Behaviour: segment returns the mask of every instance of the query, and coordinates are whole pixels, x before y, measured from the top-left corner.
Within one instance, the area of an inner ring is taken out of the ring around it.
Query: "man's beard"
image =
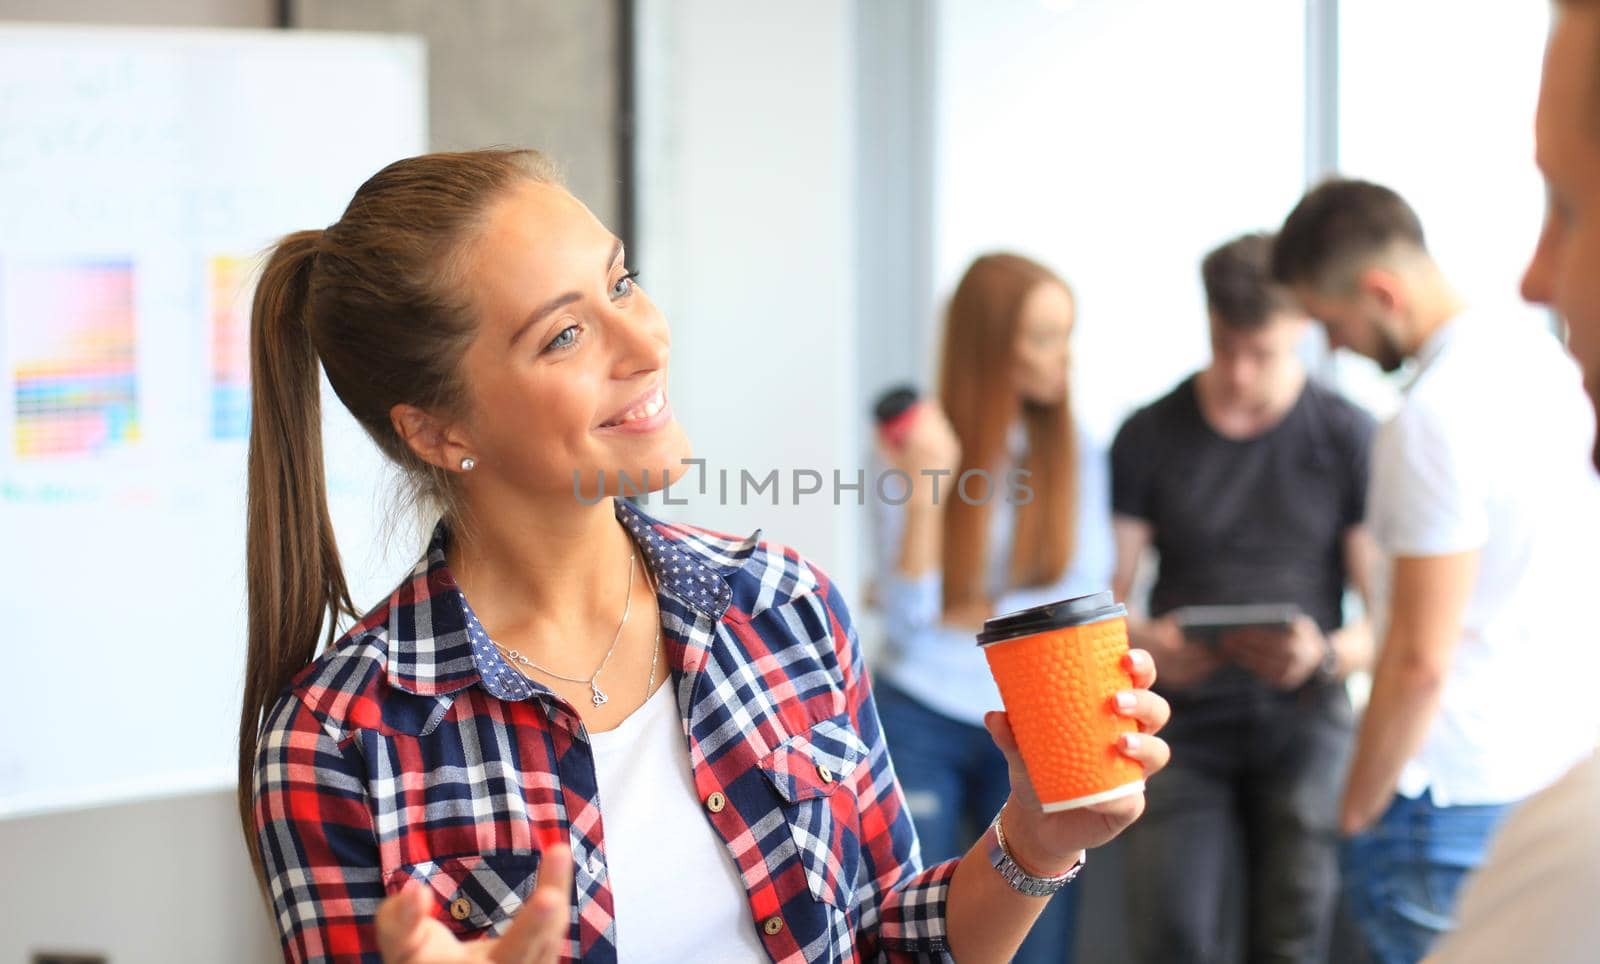
[[[1373,359],[1385,373],[1391,374],[1399,370],[1404,365],[1406,358],[1405,353],[1396,340],[1382,325],[1374,327],[1378,338],[1378,345]]]

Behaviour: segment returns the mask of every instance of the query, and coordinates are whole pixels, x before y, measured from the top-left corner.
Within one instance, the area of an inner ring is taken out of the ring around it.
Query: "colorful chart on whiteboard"
[[[425,83],[422,42],[412,37],[9,25],[0,28],[0,350],[0,619],[0,658],[8,667],[47,666],[56,685],[15,686],[0,705],[0,817],[230,784],[244,654],[244,513],[250,406],[250,300],[265,251],[286,232],[333,223],[363,180],[391,161],[427,149]],[[375,603],[412,560],[407,526],[390,510],[391,479],[370,442],[324,386],[324,450],[330,511],[358,605]],[[160,697],[176,680],[186,687],[183,700]]]

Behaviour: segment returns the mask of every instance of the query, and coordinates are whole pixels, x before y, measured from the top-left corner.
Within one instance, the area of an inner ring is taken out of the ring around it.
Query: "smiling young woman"
[[[286,236],[268,262],[255,298],[248,532],[250,654],[240,733],[240,811],[289,959],[392,962],[743,959],[798,961],[961,956],[962,960],[1006,960],[1046,902],[1038,893],[1138,817],[1141,797],[1069,813],[1042,813],[1001,713],[988,721],[1012,768],[1002,846],[993,832],[962,858],[925,869],[887,752],[849,612],[837,587],[816,567],[783,546],[655,521],[611,493],[593,503],[574,498],[572,482],[683,464],[689,446],[667,400],[669,331],[614,238],[531,151],[479,151],[399,160],[363,184],[336,225]],[[424,556],[388,599],[359,617],[346,588],[323,491],[318,364],[341,400],[408,480],[437,525]],[[1134,652],[1131,717],[1150,735],[1167,720],[1147,656]],[[1160,738],[1135,734],[1120,749],[1154,773],[1168,758]],[[335,625],[347,615],[357,622],[335,640]]]

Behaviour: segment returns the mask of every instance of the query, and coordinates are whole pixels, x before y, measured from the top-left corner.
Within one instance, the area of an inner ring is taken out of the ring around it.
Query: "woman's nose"
[[[617,308],[613,313],[610,329],[614,336],[612,340],[615,353],[614,367],[620,378],[666,367],[670,342],[667,327],[659,312],[646,308]]]

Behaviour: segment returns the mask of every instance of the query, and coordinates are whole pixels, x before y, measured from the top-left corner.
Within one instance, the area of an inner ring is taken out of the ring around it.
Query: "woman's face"
[[[1067,394],[1070,336],[1075,320],[1075,306],[1068,290],[1055,282],[1043,282],[1034,286],[1023,299],[1018,320],[1014,350],[1014,378],[1020,396],[1026,401],[1041,405],[1058,404]]]
[[[656,489],[682,474],[690,448],[666,398],[670,334],[661,313],[631,278],[621,242],[581,203],[560,187],[529,182],[512,190],[488,211],[485,230],[468,254],[466,282],[482,325],[463,359],[469,410],[460,425],[477,465],[473,473],[537,494],[573,493],[575,472],[585,498],[594,498],[600,471],[605,471],[606,490],[615,495],[619,469],[638,487],[648,471],[648,488]]]

